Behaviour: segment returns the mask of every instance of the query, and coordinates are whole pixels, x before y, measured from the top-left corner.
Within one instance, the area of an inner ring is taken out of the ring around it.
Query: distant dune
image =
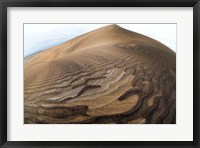
[[[25,107],[24,111],[25,115],[24,119],[24,123],[34,123],[64,124],[68,123],[103,124],[128,124],[126,123],[135,124],[145,123],[148,124],[172,124],[176,123],[176,54],[170,49],[157,41],[145,36],[122,28],[116,25],[109,25],[82,35],[64,43],[36,54],[27,59],[24,65],[24,103]]]

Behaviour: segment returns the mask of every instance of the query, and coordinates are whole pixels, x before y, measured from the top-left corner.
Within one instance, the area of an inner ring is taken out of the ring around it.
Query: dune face
[[[80,36],[69,41],[63,44],[46,50],[36,54],[27,59],[24,65],[24,111],[25,115],[24,120],[26,124],[30,123],[59,124],[73,123],[96,124],[112,124],[116,123],[121,124],[172,124],[176,123],[176,54],[170,49],[164,45],[152,39],[137,33],[126,30],[116,25],[109,25]]]

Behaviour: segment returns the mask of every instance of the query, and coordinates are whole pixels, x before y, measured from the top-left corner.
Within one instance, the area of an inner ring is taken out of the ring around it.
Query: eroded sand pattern
[[[24,120],[25,123],[48,123],[55,124],[78,123],[92,123],[99,124],[116,123],[131,124],[154,123],[167,124],[176,122],[176,54],[170,49],[164,45],[150,38],[127,30],[115,25],[109,25],[80,36],[62,44],[31,56],[24,64],[24,111],[25,115]]]

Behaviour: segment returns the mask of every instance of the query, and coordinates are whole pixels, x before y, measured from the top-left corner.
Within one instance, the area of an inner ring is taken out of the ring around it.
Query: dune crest
[[[80,123],[94,123],[98,124],[121,123],[137,124],[146,123],[176,123],[176,54],[170,49],[157,41],[145,36],[125,29],[113,24],[97,29],[70,40],[60,45],[48,49],[33,56],[27,60],[24,66],[24,92],[25,114],[24,123],[49,123],[53,124]]]

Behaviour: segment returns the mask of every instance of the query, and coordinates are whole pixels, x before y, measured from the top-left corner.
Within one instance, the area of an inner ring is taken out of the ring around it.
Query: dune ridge
[[[167,124],[176,123],[176,54],[170,49],[157,41],[143,35],[127,30],[116,25],[109,25],[79,36],[64,43],[36,54],[26,61],[24,65],[24,114],[25,112],[24,122],[28,124],[42,123],[45,124],[64,124],[68,123],[73,124],[110,124],[139,124],[143,123],[150,124]]]

